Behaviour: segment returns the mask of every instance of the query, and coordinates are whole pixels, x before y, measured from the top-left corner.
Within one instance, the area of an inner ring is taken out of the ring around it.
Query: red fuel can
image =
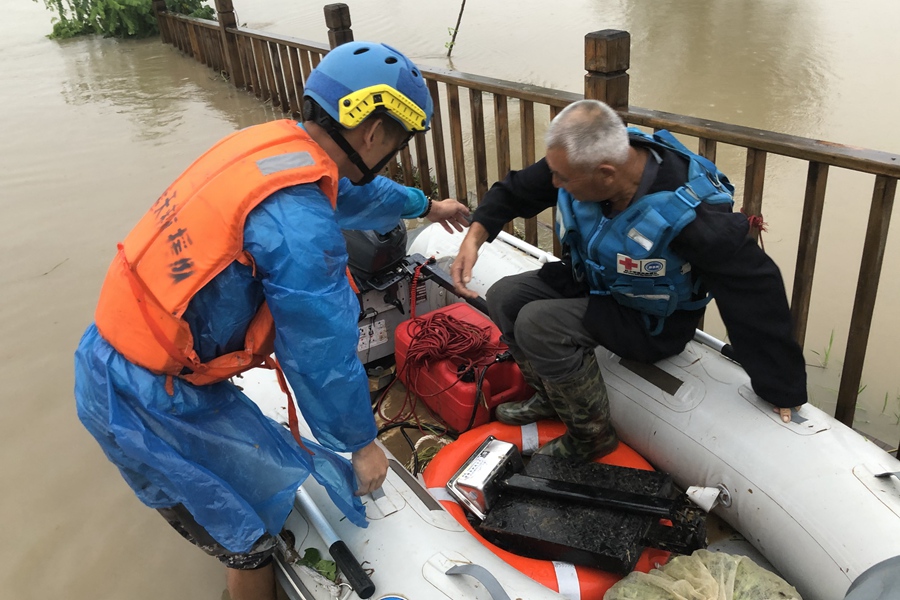
[[[469,373],[462,372],[467,362],[459,357],[448,357],[425,364],[406,367],[406,361],[415,326],[414,321],[407,321],[397,326],[395,333],[395,355],[398,377],[405,386],[419,397],[439,418],[456,431],[464,431],[472,419],[473,409],[475,413],[473,427],[489,422],[495,406],[505,402],[525,400],[535,393],[526,383],[517,364],[513,360],[491,363],[484,374],[481,386],[484,403],[476,401],[477,382],[485,363],[490,363],[496,355],[508,349],[499,341],[500,331],[489,319],[480,312],[464,303],[455,303],[435,311],[481,328],[489,328],[489,346],[481,366],[476,367]]]

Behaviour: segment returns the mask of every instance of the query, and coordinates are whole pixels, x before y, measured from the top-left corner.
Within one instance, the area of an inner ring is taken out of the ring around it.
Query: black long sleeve
[[[749,225],[745,215],[732,212],[730,206],[701,204],[697,207],[697,217],[672,241],[672,249],[688,261],[715,299],[737,358],[748,374],[755,392],[767,401],[779,407],[799,406],[807,401],[805,362],[799,345],[793,340],[791,316],[782,278],[777,265],[747,236]],[[474,214],[473,221],[481,223],[489,233],[489,241],[493,240],[505,224],[516,217],[531,217],[556,204],[557,194],[546,159],[518,171],[512,171],[502,180],[493,185]],[[657,177],[648,193],[677,189],[687,178],[687,165],[684,159],[667,150],[661,150],[662,162]]]
[[[493,184],[474,213],[472,220],[481,224],[489,233],[488,241],[493,241],[505,224],[517,217],[531,218],[544,210],[556,205],[558,190],[553,186],[551,173],[545,159],[541,160],[519,171],[510,171],[504,179]]]
[[[672,249],[689,262],[715,300],[738,360],[750,377],[754,391],[765,400],[779,407],[795,407],[807,402],[805,363],[800,346],[793,340],[791,316],[782,277],[777,265],[747,234],[749,227],[745,215],[731,212],[729,207],[701,204],[697,210],[697,218],[682,231],[672,243]]]

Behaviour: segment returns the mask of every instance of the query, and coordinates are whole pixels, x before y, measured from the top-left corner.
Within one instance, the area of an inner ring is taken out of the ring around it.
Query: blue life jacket
[[[647,325],[653,336],[661,332],[664,319],[676,310],[694,310],[706,305],[711,298],[692,299],[699,286],[692,281],[689,264],[670,249],[669,244],[696,216],[695,208],[702,202],[710,204],[733,204],[733,186],[711,161],[692,152],[667,131],[661,130],[651,136],[633,128],[628,128],[630,138],[644,141],[648,146],[668,149],[688,159],[688,181],[675,191],[663,191],[641,197],[620,213],[610,218],[604,217],[599,202],[578,202],[562,188],[558,193],[556,231],[561,241],[570,249],[575,277],[588,282],[592,294],[610,295],[619,303],[644,313]],[[650,317],[656,317],[655,327],[650,326]]]

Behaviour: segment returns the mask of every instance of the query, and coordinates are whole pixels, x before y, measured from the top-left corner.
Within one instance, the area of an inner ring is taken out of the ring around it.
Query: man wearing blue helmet
[[[358,497],[382,486],[388,462],[377,444],[366,374],[357,357],[359,303],[346,273],[348,259],[342,229],[390,230],[400,218],[426,217],[461,232],[469,209],[452,199],[432,202],[421,192],[375,175],[414,135],[427,130],[434,110],[421,73],[403,54],[382,44],[354,42],[328,53],[307,80],[303,123],[276,121],[237,131],[206,152],[165,191],[119,247],[102,288],[94,322],[83,337],[75,354],[75,392],[79,417],[144,504],[157,509],[180,534],[226,564],[228,589],[233,600],[276,598],[271,556],[298,486],[311,474],[326,488],[336,505],[356,524],[365,526],[365,512]],[[270,421],[230,378],[259,365],[274,366],[273,352],[319,445]],[[334,453],[351,453],[350,462]]]

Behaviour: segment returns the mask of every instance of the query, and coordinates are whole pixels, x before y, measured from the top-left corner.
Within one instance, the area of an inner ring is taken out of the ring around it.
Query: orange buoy
[[[525,454],[531,453],[549,441],[565,433],[565,425],[557,421],[541,421],[530,425],[516,426],[493,422],[473,429],[463,434],[454,442],[441,449],[424,471],[423,476],[427,488],[434,491],[445,509],[478,540],[506,562],[541,584],[571,599],[586,600],[601,600],[606,591],[623,576],[580,565],[523,557],[501,549],[485,539],[471,526],[462,507],[444,493],[445,487],[450,479],[488,436],[514,444]],[[615,451],[596,461],[604,464],[648,470],[653,470],[652,466],[634,450],[620,442]],[[647,547],[637,562],[635,570],[645,572],[667,562],[670,553]]]

